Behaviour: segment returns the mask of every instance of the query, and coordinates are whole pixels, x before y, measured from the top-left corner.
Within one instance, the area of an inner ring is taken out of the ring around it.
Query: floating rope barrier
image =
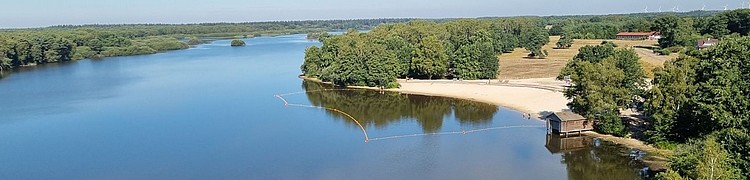
[[[420,133],[416,134],[400,135],[383,137],[379,137],[370,139],[370,141],[375,141],[391,139],[396,139],[413,137],[424,136],[450,135],[457,134],[466,134],[479,132],[493,130],[501,129],[520,128],[543,128],[546,126],[541,126],[539,125],[535,126],[531,125],[521,125],[517,126],[506,126],[494,127],[478,129],[459,131],[440,132],[434,133]]]
[[[299,94],[315,92],[333,91],[357,91],[366,90],[364,89],[323,89],[319,90],[303,91],[289,93],[283,94],[279,94],[274,96],[286,96]]]
[[[356,123],[358,125],[362,132],[364,136],[364,141],[367,142],[369,141],[369,137],[366,130],[362,124],[355,118],[349,114],[343,111],[333,108],[318,106],[309,105],[297,104],[289,104],[287,100],[283,98],[283,95],[276,95],[274,96],[282,100],[285,104],[285,106],[291,106],[302,107],[311,108],[326,109],[328,110],[337,112],[346,116]]]
[[[355,118],[349,114],[345,112],[335,108],[311,105],[297,104],[290,103],[283,97],[286,96],[306,93],[313,92],[336,91],[351,91],[362,90],[360,89],[321,89],[323,90],[303,91],[283,94],[273,95],[283,101],[285,106],[289,106],[309,108],[324,109],[336,112],[344,115],[350,119],[355,122],[362,132],[364,136],[364,140],[366,143],[370,141],[376,141],[392,139],[396,139],[413,137],[424,136],[450,135],[457,134],[466,134],[480,132],[485,131],[502,129],[519,128],[543,128],[546,126],[538,125],[527,125],[505,126],[494,127],[477,129],[457,131],[440,132],[432,133],[420,133],[414,134],[400,135],[381,137],[374,138],[370,139],[368,134],[364,126]]]

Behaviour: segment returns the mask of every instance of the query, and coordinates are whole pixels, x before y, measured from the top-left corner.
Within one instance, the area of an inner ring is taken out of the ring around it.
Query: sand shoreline
[[[542,82],[553,82],[556,80],[550,79],[543,79],[523,80],[515,82],[501,83],[496,80],[492,81],[488,80],[464,81],[440,80],[399,80],[401,87],[397,89],[382,89],[373,87],[349,86],[349,88],[368,89],[419,95],[448,97],[476,101],[500,106],[541,118],[541,117],[550,113],[567,110],[567,105],[568,101],[564,96],[562,92],[554,90],[561,82],[552,84],[545,84]],[[304,80],[330,84],[317,79],[300,76]],[[562,86],[558,88],[562,91]]]

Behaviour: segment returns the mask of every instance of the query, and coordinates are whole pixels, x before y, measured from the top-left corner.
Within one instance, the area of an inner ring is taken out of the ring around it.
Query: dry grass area
[[[572,47],[568,49],[555,49],[555,43],[561,38],[558,36],[550,36],[550,42],[543,47],[543,50],[547,50],[549,54],[546,59],[530,59],[526,57],[529,52],[524,49],[519,48],[510,53],[499,56],[500,62],[500,79],[519,79],[556,77],[567,62],[571,59],[578,53],[578,49],[587,45],[599,45],[603,40],[575,40]],[[677,53],[669,56],[662,56],[654,54],[649,50],[645,49],[636,48],[636,52],[641,58],[644,69],[649,77],[653,75],[652,70],[656,67],[661,67],[665,61],[677,57]],[[637,41],[615,40],[607,40],[615,43],[620,48],[628,48],[636,46],[649,46],[657,44],[657,41]]]

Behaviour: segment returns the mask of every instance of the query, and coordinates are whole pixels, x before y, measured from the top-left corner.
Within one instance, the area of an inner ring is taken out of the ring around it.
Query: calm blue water
[[[364,142],[363,134],[357,125],[337,112],[313,108],[286,106],[275,94],[326,89],[326,85],[304,82],[297,78],[305,47],[320,44],[306,40],[303,35],[246,39],[247,47],[229,47],[229,40],[217,41],[186,50],[150,55],[88,60],[23,70],[0,80],[0,179],[593,179],[607,177],[611,179],[638,179],[641,165],[627,156],[628,150],[597,141],[573,150],[550,150],[544,128],[516,128],[492,130],[462,135],[422,136]],[[445,132],[515,125],[542,126],[542,121],[523,119],[520,113],[491,105],[445,98],[392,94],[357,90],[312,92],[283,96],[291,103],[316,105],[336,108],[349,113],[364,124],[370,138],[409,134]]]

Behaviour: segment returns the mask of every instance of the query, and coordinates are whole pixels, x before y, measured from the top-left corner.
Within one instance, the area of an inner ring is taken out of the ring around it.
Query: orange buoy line
[[[450,131],[446,132],[430,133],[422,133],[416,134],[400,135],[383,137],[379,137],[370,139],[370,141],[374,141],[392,139],[407,138],[409,137],[426,136],[443,135],[462,134],[476,133],[477,132],[493,130],[501,129],[518,128],[543,128],[546,126],[536,125],[520,125],[516,126],[503,126],[486,128],[470,130],[466,131]]]
[[[355,122],[359,127],[362,131],[365,137],[365,142],[367,142],[369,141],[369,137],[363,125],[352,116],[347,113],[344,112],[340,110],[333,108],[329,108],[325,107],[325,109],[326,109],[338,112],[347,116]]]
[[[288,93],[290,94],[274,95],[274,96],[278,98],[284,102],[286,107],[287,106],[304,107],[310,108],[314,108],[325,109],[337,112],[346,116],[356,123],[361,130],[364,136],[364,140],[365,142],[369,142],[369,137],[365,128],[358,120],[349,114],[343,111],[333,108],[318,106],[309,105],[295,104],[289,104],[287,100],[282,97],[284,96],[294,94],[302,94],[300,93]],[[326,90],[322,90],[320,91],[324,91]]]

